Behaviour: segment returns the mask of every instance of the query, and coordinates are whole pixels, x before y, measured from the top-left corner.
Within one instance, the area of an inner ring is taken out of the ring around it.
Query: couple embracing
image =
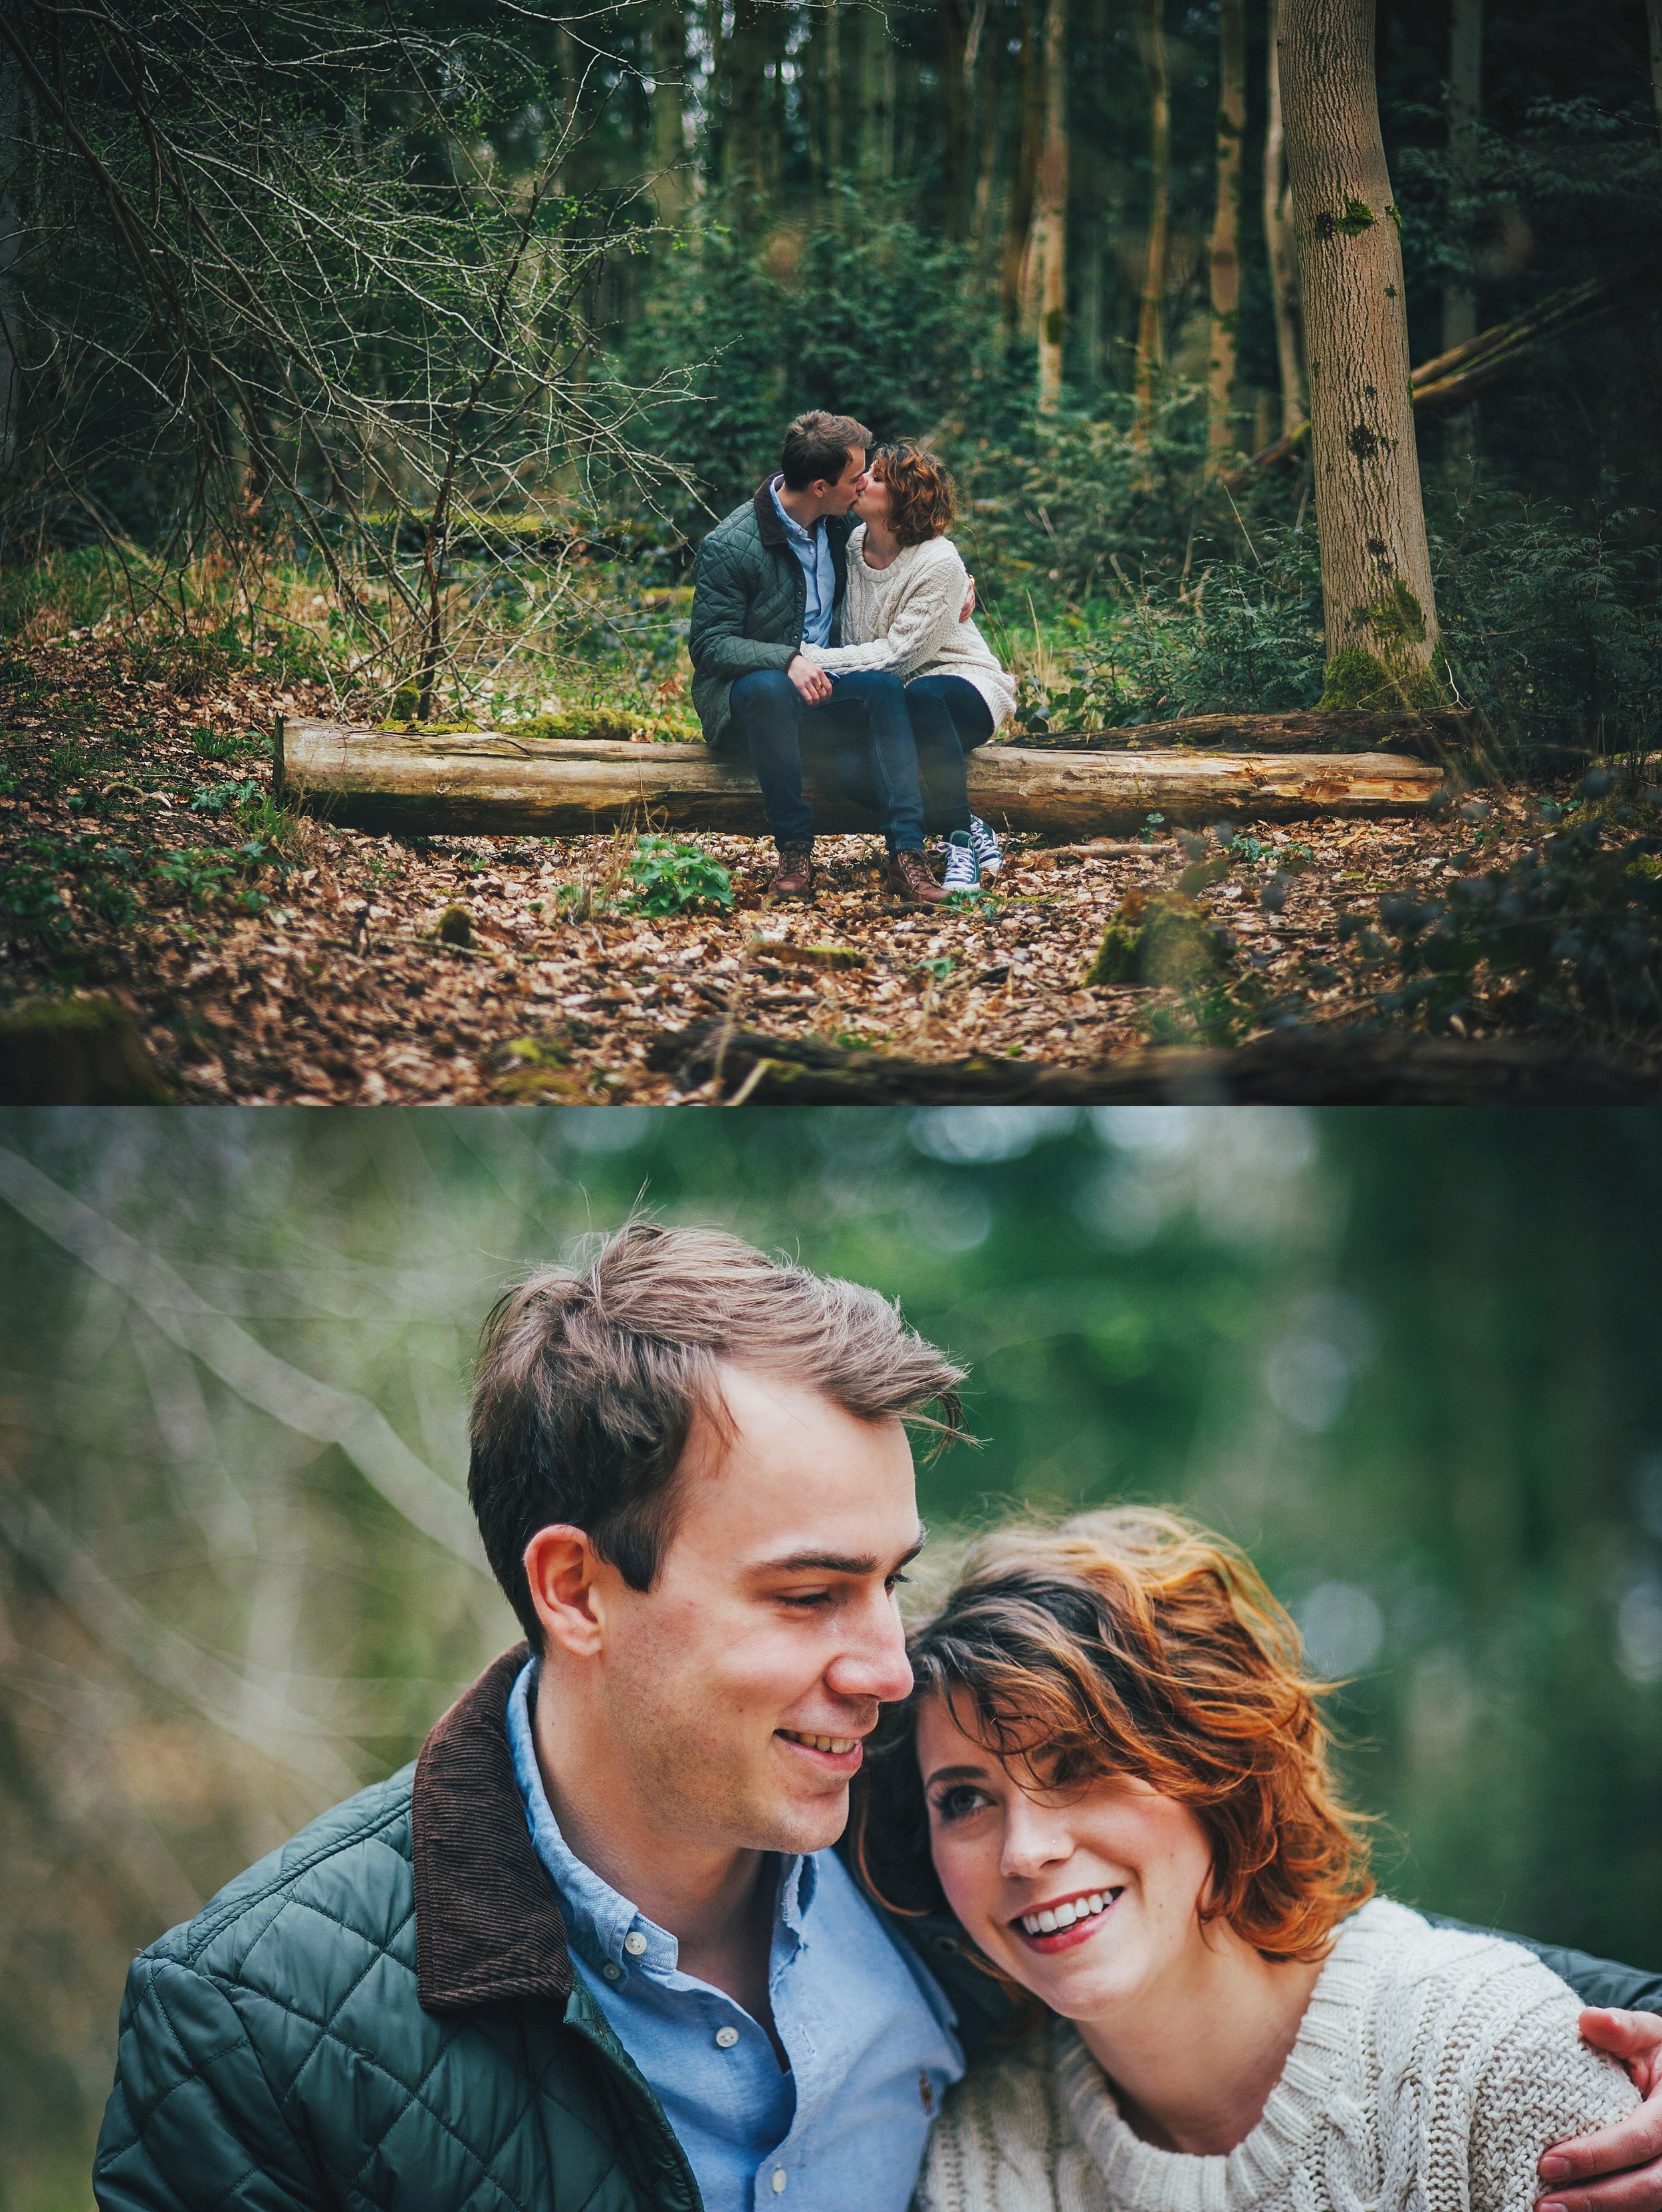
[[[415,1765],[326,1814],[135,1962],[94,2182],[102,2211],[764,2212],[1662,2212],[1662,2019],[1623,2008],[1653,2002],[1660,1985],[1623,1966],[1427,1918],[1371,1893],[1362,1827],[1333,1783],[1319,1707],[1291,1625],[1238,1553],[1174,1517],[1122,1510],[984,1536],[907,1638],[895,1595],[921,1546],[907,1425],[954,1435],[961,1373],[873,1291],[769,1260],[730,1237],[634,1223],[573,1268],[531,1276],[490,1316],[473,1395],[470,1490],[488,1558],[525,1632],[436,1724]]]
[[[973,623],[974,588],[948,533],[954,518],[952,485],[940,462],[916,444],[872,446],[870,432],[852,417],[813,411],[796,418],[786,433],[779,471],[702,541],[697,560],[688,647],[695,670],[694,700],[712,749],[747,753],[757,775],[779,858],[769,896],[803,900],[814,896],[813,811],[804,792],[804,739],[830,747],[843,791],[874,812],[888,848],[887,888],[907,902],[939,903],[998,871],[997,836],[968,807],[964,755],[988,739],[1015,710],[1016,690]],[[937,882],[926,855],[926,825],[945,833],[945,877]]]

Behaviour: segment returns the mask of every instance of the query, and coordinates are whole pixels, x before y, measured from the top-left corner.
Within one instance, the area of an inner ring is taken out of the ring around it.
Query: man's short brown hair
[[[872,433],[851,416],[816,410],[800,415],[788,426],[784,441],[781,464],[786,489],[800,491],[820,479],[834,483],[840,479],[852,450],[869,448]]]
[[[695,1414],[727,1431],[717,1370],[720,1362],[789,1377],[817,1390],[856,1419],[921,1420],[948,1437],[960,1431],[961,1370],[907,1326],[895,1307],[870,1289],[780,1261],[723,1232],[636,1222],[593,1243],[580,1266],[537,1270],[502,1297],[486,1321],[471,1401],[469,1493],[492,1568],[536,1650],[543,1643],[523,1562],[525,1547],[537,1529],[555,1522],[577,1526],[634,1589],[650,1590],[675,1528],[677,1471]]]
[[[923,447],[909,442],[896,442],[882,447],[870,458],[870,471],[889,488],[890,527],[901,547],[921,544],[944,534],[955,519],[955,498],[950,477],[942,463]]]

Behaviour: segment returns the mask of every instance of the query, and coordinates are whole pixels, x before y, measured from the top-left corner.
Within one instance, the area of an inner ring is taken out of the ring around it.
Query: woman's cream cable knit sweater
[[[831,674],[893,669],[906,682],[924,675],[952,675],[969,682],[988,703],[995,732],[1014,714],[1017,690],[972,622],[960,623],[968,575],[955,547],[944,538],[904,548],[886,568],[871,569],[864,560],[864,525],[852,532],[846,548],[847,587],[841,624],[846,644],[834,648],[803,645],[804,656]]]
[[[1253,2132],[1227,2156],[1179,2155],[1146,2144],[1122,2121],[1104,2076],[1071,2026],[1058,2020],[949,2092],[935,2130],[913,2212],[1531,2212],[1540,2189],[1535,2162],[1547,2144],[1623,2117],[1639,2100],[1621,2067],[1578,2041],[1578,1998],[1528,1952],[1493,1938],[1435,1929],[1404,1906],[1378,1899],[1346,1921],[1318,1982],[1283,2072]]]

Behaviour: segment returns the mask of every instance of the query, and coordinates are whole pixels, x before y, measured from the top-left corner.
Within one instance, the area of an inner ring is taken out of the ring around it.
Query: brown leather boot
[[[814,896],[816,879],[812,843],[781,842],[779,846],[779,866],[765,896],[769,902],[792,900],[810,901]]]
[[[894,897],[908,903],[941,904],[949,896],[933,877],[924,852],[909,849],[889,855],[885,873],[885,885]]]

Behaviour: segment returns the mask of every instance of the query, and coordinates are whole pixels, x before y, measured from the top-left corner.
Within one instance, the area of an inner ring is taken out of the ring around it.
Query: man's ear
[[[595,1585],[602,1565],[585,1532],[567,1524],[550,1524],[536,1532],[522,1555],[531,1596],[547,1643],[573,1657],[592,1657],[600,1651],[604,1636],[604,1607]]]

